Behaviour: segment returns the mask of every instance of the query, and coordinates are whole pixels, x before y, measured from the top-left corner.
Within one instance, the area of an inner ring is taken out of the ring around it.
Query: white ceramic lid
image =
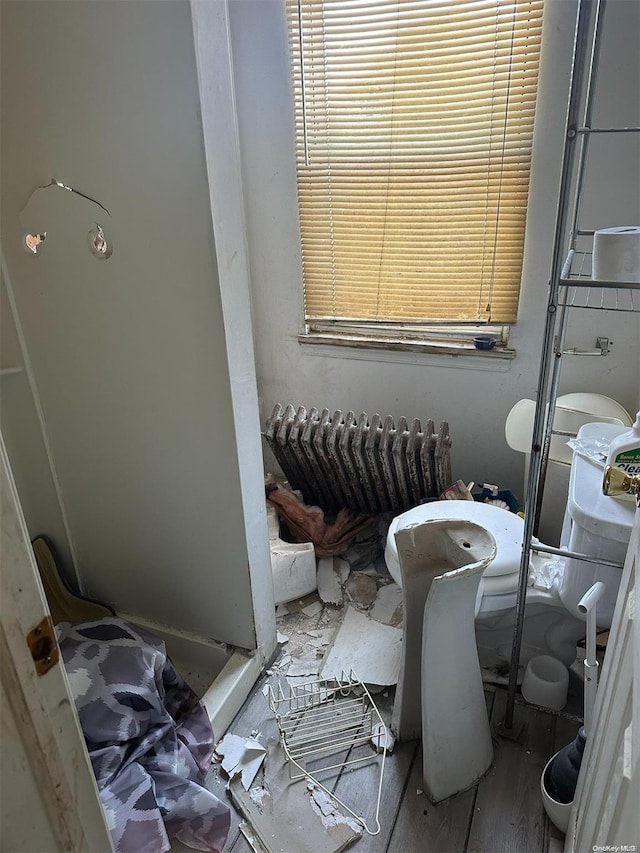
[[[632,421],[625,409],[613,400],[602,395],[573,393],[558,397],[555,410],[554,429],[574,433],[585,424],[595,421],[631,425]],[[508,415],[505,424],[505,436],[507,443],[511,449],[528,454],[531,452],[533,428],[536,409],[535,400],[523,399],[515,404]],[[566,436],[555,435],[551,437],[550,452],[551,461],[564,463],[568,465],[572,463],[572,450],[568,447]]]
[[[490,531],[496,541],[497,555],[485,570],[483,577],[509,575],[518,572],[521,555],[524,522],[522,518],[502,508],[479,502],[446,500],[433,502],[415,507],[393,519],[389,528],[385,553],[386,565],[394,580],[402,587],[402,581],[395,537],[395,531],[416,523],[441,519],[465,520],[474,522]]]

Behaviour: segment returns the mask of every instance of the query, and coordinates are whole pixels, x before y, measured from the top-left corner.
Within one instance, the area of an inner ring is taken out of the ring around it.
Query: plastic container
[[[638,412],[636,419],[631,429],[614,438],[611,442],[607,459],[607,464],[624,470],[629,476],[640,475],[640,412]],[[612,496],[616,499],[635,501],[635,497],[630,494],[627,495],[618,495]]]
[[[473,343],[475,348],[481,350],[491,350],[496,346],[497,340],[496,338],[491,336],[485,335],[482,335],[473,337]]]
[[[561,710],[566,705],[568,691],[569,675],[567,667],[558,659],[549,655],[539,655],[531,658],[527,665],[521,689],[523,697],[530,703],[554,710]]]

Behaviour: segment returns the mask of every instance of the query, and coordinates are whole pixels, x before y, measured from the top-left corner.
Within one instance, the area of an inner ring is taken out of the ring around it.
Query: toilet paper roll
[[[594,235],[593,252],[592,275],[593,280],[611,281],[640,282],[640,226],[623,226],[596,230]]]

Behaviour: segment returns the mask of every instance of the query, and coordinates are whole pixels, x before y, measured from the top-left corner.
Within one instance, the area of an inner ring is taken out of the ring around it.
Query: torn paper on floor
[[[226,734],[216,747],[216,752],[223,757],[222,767],[228,775],[230,783],[236,776],[240,776],[243,788],[248,791],[252,784],[264,760],[266,753],[266,748],[256,739],[243,737],[232,734]]]
[[[371,619],[365,614],[349,606],[344,619],[322,663],[319,674],[322,679],[340,678],[343,674],[352,671],[359,680],[367,684],[386,685],[396,684],[399,678],[401,658],[402,629],[389,626]]]

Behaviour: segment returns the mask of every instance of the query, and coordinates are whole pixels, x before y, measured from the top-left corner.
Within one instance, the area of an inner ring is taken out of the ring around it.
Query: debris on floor
[[[367,609],[372,605],[376,598],[378,593],[378,587],[375,578],[362,572],[353,572],[345,585],[345,591],[352,604],[359,609]]]
[[[370,739],[371,743],[378,753],[384,749],[387,754],[391,754],[395,745],[395,738],[388,726],[378,723],[374,725],[373,735]]]
[[[288,666],[287,673],[288,677],[307,676],[317,676],[322,659],[321,658],[322,652],[316,648],[313,647],[305,653],[295,657]]]
[[[351,570],[350,564],[346,560],[341,557],[334,557],[334,569],[338,575],[340,580],[340,584],[344,584],[348,578]]]
[[[342,623],[324,659],[320,672],[321,678],[338,678],[344,673],[352,670],[363,683],[375,685],[389,685],[396,684],[399,677],[401,657],[402,629],[385,625],[372,619],[349,605]]]
[[[302,611],[306,616],[311,617],[318,615],[322,610],[322,603],[319,601],[315,601],[310,604],[302,609]]]
[[[308,595],[290,600],[285,604],[280,605],[276,613],[276,617],[283,616],[290,614],[299,612],[317,603],[320,603],[317,594],[314,592]]]
[[[395,582],[379,587],[376,598],[369,612],[370,617],[379,622],[395,627],[401,627],[403,615],[403,594],[402,590]]]
[[[283,751],[277,741],[271,741],[268,745],[263,784],[246,791],[237,776],[230,782],[230,791],[233,802],[251,826],[251,832],[268,853],[280,853],[284,850],[299,853],[341,853],[362,835],[362,830],[354,820],[341,814],[333,801],[327,814],[323,814],[323,808],[308,787],[297,780],[291,780],[289,769]]]
[[[324,603],[339,606],[343,604],[343,596],[341,576],[334,566],[335,557],[322,557],[318,559],[317,570],[317,587],[319,596]],[[347,577],[348,575],[348,563],[347,565]]]
[[[264,760],[266,753],[266,749],[257,739],[250,737],[242,737],[228,733],[216,746],[216,754],[222,758],[222,767],[229,776],[228,788],[238,776],[244,789],[248,792]]]
[[[333,826],[341,824],[345,824],[360,836],[362,827],[352,817],[346,816],[340,812],[334,800],[322,789],[309,782],[306,787],[310,792],[310,799],[312,807],[320,817],[325,827]]]

